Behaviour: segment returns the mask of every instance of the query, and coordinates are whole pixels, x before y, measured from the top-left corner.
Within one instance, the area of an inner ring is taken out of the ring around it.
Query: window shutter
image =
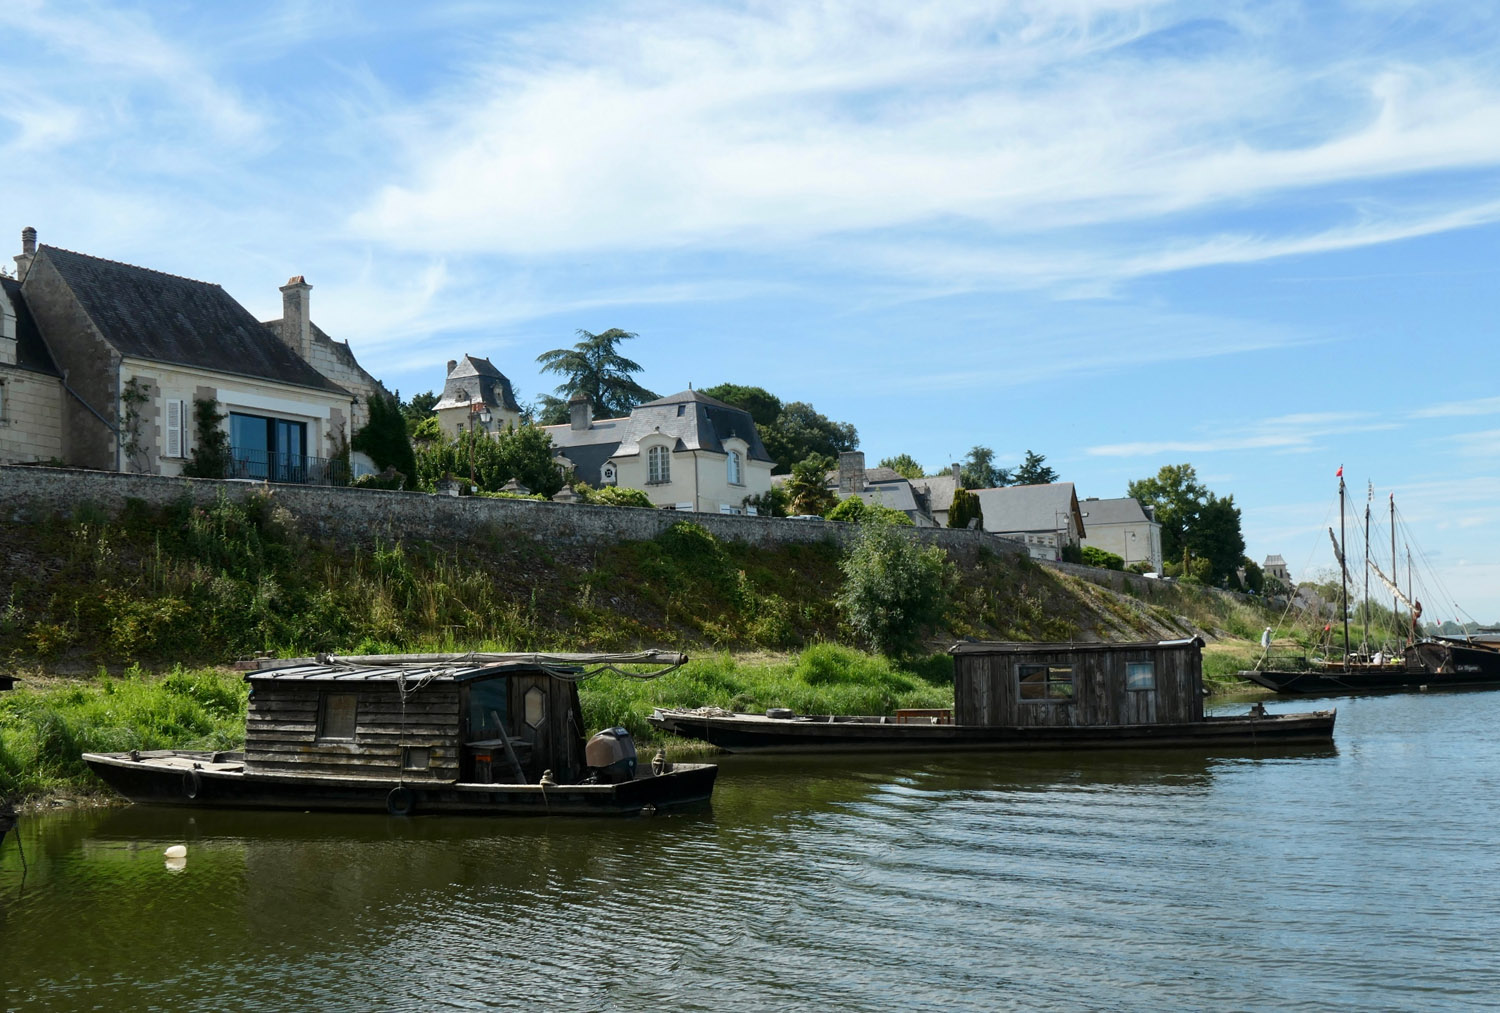
[[[165,456],[169,458],[180,458],[184,456],[183,424],[183,412],[184,402],[179,399],[171,399],[166,401],[166,443]]]

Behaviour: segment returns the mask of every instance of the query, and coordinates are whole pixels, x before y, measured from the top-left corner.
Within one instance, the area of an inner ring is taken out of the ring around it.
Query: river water
[[[23,817],[24,874],[14,836],[0,844],[0,1010],[263,1010],[1434,1010],[1500,1008],[1500,692],[1274,702],[1273,712],[1338,706],[1336,746],[1238,755],[1187,751],[880,758],[725,758],[713,804],[699,811],[627,820],[510,820],[204,812],[130,806]],[[168,870],[162,850],[187,845],[185,868]]]

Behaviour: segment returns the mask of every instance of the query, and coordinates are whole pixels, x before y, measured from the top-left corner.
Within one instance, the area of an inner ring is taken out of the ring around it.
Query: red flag
[[[1336,477],[1342,477],[1343,469],[1341,464],[1336,473]]]

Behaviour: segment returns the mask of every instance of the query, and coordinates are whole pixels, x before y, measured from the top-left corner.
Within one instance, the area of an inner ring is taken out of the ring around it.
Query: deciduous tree
[[[908,480],[918,479],[924,477],[924,471],[921,465],[909,454],[903,453],[894,457],[884,458],[880,461],[880,466],[889,468]]]
[[[889,524],[874,523],[862,525],[858,540],[841,563],[844,582],[837,601],[849,625],[859,638],[881,653],[901,653],[916,646],[923,631],[941,617],[948,601],[954,577],[953,565],[939,546],[924,546]]]

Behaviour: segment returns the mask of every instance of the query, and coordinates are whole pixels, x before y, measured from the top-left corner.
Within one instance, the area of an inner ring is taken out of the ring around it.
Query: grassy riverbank
[[[655,682],[601,676],[582,692],[587,727],[626,726],[643,742],[653,741],[645,718],[655,706],[713,706],[752,711],[783,705],[803,712],[869,713],[951,704],[951,662],[941,651],[960,637],[1018,641],[1209,639],[1204,676],[1215,691],[1242,686],[1231,675],[1256,657],[1259,631],[1272,620],[1257,603],[1182,583],[1121,581],[1111,588],[1033,563],[1027,556],[983,551],[950,558],[937,621],[923,631],[927,654],[901,661],[833,645],[857,643],[857,630],[836,604],[845,579],[836,542],[759,546],[717,540],[701,526],[685,520],[653,539],[596,546],[547,544],[498,528],[457,542],[423,538],[355,543],[310,539],[270,495],[196,506],[186,500],[160,509],[134,500],[115,515],[83,502],[67,515],[33,516],[0,524],[0,558],[10,563],[0,593],[0,665],[19,674],[47,672],[0,698],[0,798],[89,790],[79,752],[163,748],[231,748],[242,742],[245,690],[241,678],[215,667],[262,652],[277,656],[448,651],[681,649],[698,660]]]
[[[234,749],[243,746],[247,690],[242,674],[220,668],[172,669],[158,674],[135,667],[118,677],[102,674],[90,679],[31,678],[0,698],[0,802],[109,794],[80,760],[80,753],[159,749]],[[611,674],[594,678],[580,687],[586,729],[621,726],[629,729],[643,750],[656,744],[659,737],[646,720],[654,708],[713,706],[754,713],[776,705],[805,713],[888,714],[905,707],[951,707],[953,659],[942,653],[902,662],[831,644],[819,644],[792,655],[733,655],[723,652],[696,659],[674,672],[651,681]],[[1230,676],[1259,650],[1253,643],[1214,644],[1205,655],[1205,679],[1216,692],[1244,686]],[[678,743],[678,751],[701,750],[701,744]]]
[[[0,801],[55,795],[89,794],[103,790],[79,757],[81,753],[160,749],[231,749],[243,744],[247,688],[240,674],[217,669],[177,669],[154,675],[136,668],[118,677],[103,675],[91,680],[31,680],[0,696]]]
[[[10,563],[0,593],[0,664],[77,675],[130,666],[217,665],[265,651],[278,656],[458,649],[482,645],[501,650],[616,650],[651,647],[704,651],[790,652],[823,642],[855,643],[857,633],[835,603],[845,582],[836,542],[759,546],[721,541],[687,520],[652,539],[590,547],[543,543],[499,529],[457,543],[420,538],[352,544],[309,538],[270,495],[196,506],[185,500],[159,509],[136,501],[114,516],[84,503],[71,513],[0,525],[0,558]],[[933,651],[963,637],[1010,640],[1147,639],[1189,635],[1256,637],[1266,618],[1253,606],[1203,588],[1157,582],[1114,590],[1036,564],[1023,555],[981,551],[954,563],[936,624],[924,632]]]

